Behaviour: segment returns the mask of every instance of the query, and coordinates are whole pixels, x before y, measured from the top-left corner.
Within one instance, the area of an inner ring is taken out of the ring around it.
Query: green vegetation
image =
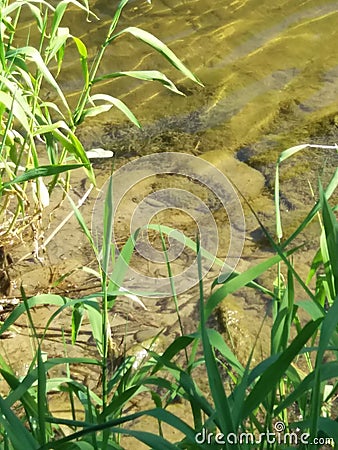
[[[0,372],[12,390],[5,399],[0,399],[3,448],[68,448],[121,448],[121,435],[128,434],[155,449],[221,448],[217,443],[208,443],[206,436],[213,435],[226,442],[222,448],[253,448],[251,438],[262,439],[254,448],[292,448],[296,438],[302,436],[303,442],[297,441],[299,448],[320,448],[320,445],[309,445],[317,439],[338,439],[338,424],[333,418],[334,399],[337,391],[338,305],[338,261],[337,257],[338,225],[333,209],[329,205],[328,200],[338,184],[338,170],[325,190],[320,187],[320,198],[296,232],[282,243],[275,243],[260,222],[277,255],[240,274],[236,273],[225,281],[215,279],[212,295],[204,299],[202,279],[200,283],[200,325],[194,334],[179,336],[161,355],[149,349],[149,358],[133,369],[134,356],[126,356],[118,361],[111,338],[108,311],[114,307],[117,295],[126,295],[120,287],[126,269],[125,261],[130,262],[138,232],[127,241],[111,273],[108,273],[109,261],[114,258],[110,244],[112,224],[112,194],[110,185],[105,202],[103,253],[100,259],[92,237],[75,205],[76,216],[98,259],[101,291],[83,298],[74,300],[56,295],[40,295],[26,300],[14,310],[0,329],[0,333],[5,332],[21,314],[29,314],[30,309],[39,304],[55,305],[59,308],[52,314],[41,337],[34,333],[36,353],[25,378],[18,379],[2,357]],[[273,324],[271,330],[270,356],[252,368],[251,356],[244,368],[219,333],[207,327],[207,319],[226,296],[246,286],[262,290],[261,286],[252,282],[273,266],[277,266],[277,281],[272,291],[263,290],[270,295],[273,308]],[[98,359],[73,358],[68,357],[43,359],[41,350],[45,334],[53,321],[66,307],[72,310],[72,340],[76,341],[84,315],[88,316],[99,355]],[[292,248],[292,242],[308,225],[317,215],[321,225],[320,244],[309,271],[307,281],[301,278],[292,263],[292,256],[302,248]],[[101,373],[100,393],[92,391],[72,378],[72,363],[99,366]],[[48,408],[48,393],[58,391],[69,393],[69,410],[73,412],[73,419],[54,418]],[[132,400],[146,392],[150,393],[155,408],[130,414],[124,412]],[[159,431],[157,435],[129,427],[130,422],[145,416],[155,417],[159,422]],[[175,400],[180,399],[190,405],[192,425],[166,409]],[[184,438],[177,443],[170,443],[160,433],[165,422],[183,433]],[[195,373],[196,369],[206,366],[210,392],[203,392]],[[49,370],[60,364],[67,365],[67,376],[60,378],[48,377]],[[276,216],[277,233],[280,239],[283,233],[279,210],[278,180],[276,186]],[[287,150],[281,155],[279,163],[301,150],[303,146]],[[295,302],[295,282],[302,286],[305,298]],[[84,411],[80,418],[75,414],[74,397],[81,403]],[[12,409],[18,402],[21,406],[19,415],[15,415]],[[309,316],[306,322],[298,315],[302,309]],[[184,364],[178,357],[184,349],[186,356]],[[69,429],[69,433],[61,434],[60,424]],[[277,427],[285,427],[284,433],[276,434]],[[314,277],[315,281],[313,290],[307,285]],[[159,228],[164,243],[163,234],[171,230]],[[203,349],[203,356],[198,356],[200,345]],[[197,239],[197,255],[201,255]]]
[[[50,196],[56,185],[68,188],[70,171],[76,168],[83,167],[90,181],[95,184],[95,176],[86,152],[76,135],[76,129],[86,118],[95,116],[107,111],[114,106],[120,109],[137,127],[141,126],[129,108],[120,100],[104,93],[91,94],[94,86],[103,79],[122,77],[130,77],[148,81],[157,81],[170,90],[181,93],[163,73],[155,70],[114,72],[97,77],[97,73],[107,47],[113,44],[115,40],[126,34],[130,34],[163,55],[169,62],[187,77],[200,84],[199,80],[186,68],[170,49],[150,33],[135,27],[128,27],[116,32],[120,15],[129,0],[120,0],[107,34],[94,60],[89,60],[85,43],[75,36],[71,35],[69,29],[61,26],[62,20],[70,5],[83,9],[89,17],[93,15],[88,8],[88,2],[81,3],[74,0],[65,0],[57,3],[55,8],[49,2],[23,1],[2,1],[0,7],[0,85],[0,131],[1,135],[0,158],[0,201],[1,234],[8,234],[14,231],[18,234],[39,215],[49,203]],[[62,69],[62,64],[69,40],[75,43],[79,59],[79,79],[82,75],[82,89],[78,95],[77,103],[74,109],[70,107],[57,78]],[[38,41],[35,45],[31,44],[29,35],[25,43],[17,37],[23,10],[29,10],[36,23]],[[57,94],[55,102],[46,100],[46,84]],[[61,178],[61,173],[66,173],[66,179]]]
[[[97,274],[101,284],[100,291],[79,299],[47,294],[27,298],[22,288],[23,302],[14,309],[0,328],[0,335],[6,332],[21,315],[26,315],[31,326],[34,355],[25,376],[20,379],[1,355],[0,372],[9,387],[8,394],[0,396],[0,446],[4,449],[123,449],[122,435],[130,435],[154,449],[264,449],[295,448],[295,435],[303,437],[296,444],[303,449],[319,448],[314,439],[333,438],[338,443],[338,427],[334,406],[338,385],[338,226],[335,210],[328,202],[338,185],[338,170],[324,189],[321,185],[318,201],[294,233],[283,240],[283,230],[279,204],[279,165],[305,147],[297,146],[282,153],[277,164],[275,190],[277,243],[257,218],[276,255],[241,273],[233,273],[227,280],[215,279],[211,295],[205,298],[202,277],[199,283],[199,300],[200,321],[194,334],[178,336],[161,355],[151,347],[146,358],[135,368],[135,357],[117,354],[112,339],[108,313],[114,308],[118,296],[127,295],[122,288],[126,267],[132,257],[138,230],[128,240],[116,261],[111,239],[113,216],[111,183],[105,200],[102,250],[101,254],[79,210],[72,204],[79,223],[97,259]],[[82,166],[91,180],[95,182],[92,168],[82,145],[75,135],[76,128],[84,119],[117,106],[138,126],[137,120],[128,108],[118,100],[103,94],[91,95],[91,87],[99,80],[96,75],[105,48],[123,33],[129,33],[155,48],[185,75],[198,82],[169,49],[147,32],[131,27],[115,33],[121,11],[126,4],[126,0],[120,2],[105,41],[95,60],[88,63],[85,44],[60,27],[62,17],[70,3],[89,10],[75,1],[63,1],[55,8],[44,2],[20,2],[1,4],[1,37],[0,52],[2,89],[0,95],[2,144],[0,161],[3,227],[7,234],[16,226],[20,215],[28,224],[33,215],[27,216],[29,182],[35,186],[35,215],[48,203],[50,194],[58,183],[66,187],[69,179],[62,180],[60,174]],[[269,357],[252,366],[252,353],[246,365],[242,365],[217,331],[208,327],[208,319],[221,301],[245,286],[269,296],[273,311]],[[84,317],[88,317],[98,354],[97,358],[45,357],[43,350],[44,339],[54,320],[66,309],[71,310],[72,343],[77,341]],[[60,71],[67,39],[73,39],[79,52],[84,84],[76,109],[72,111],[48,66],[55,57]],[[303,249],[292,246],[298,235],[305,232],[310,222],[317,218],[321,227],[317,251],[305,280],[301,277],[293,263],[293,257]],[[37,49],[28,45],[17,48],[15,44],[16,27],[23,7],[29,7],[36,20],[41,39]],[[72,373],[73,364],[98,368],[101,375],[98,389],[90,390],[87,385],[76,380]],[[49,397],[53,391],[67,394],[72,419],[54,416],[49,409]],[[106,78],[125,76],[158,81],[176,92],[175,86],[161,73],[148,71],[107,74]],[[42,334],[38,332],[30,311],[37,305],[56,306]],[[159,423],[157,434],[133,429],[134,420],[154,417]],[[128,408],[135,399],[147,394],[155,404],[152,409],[128,413]],[[40,97],[42,82],[48,82],[57,91],[59,104],[47,102]],[[259,285],[255,280],[272,267],[276,267],[276,282],[272,288]],[[192,416],[182,418],[167,409],[178,400],[189,406]],[[177,442],[169,442],[162,431],[165,423],[184,434]],[[37,138],[41,139],[50,163],[41,167]],[[66,375],[56,378],[50,373],[59,365],[66,366]],[[166,253],[164,235],[173,231],[167,227],[157,227]],[[295,301],[295,283],[302,287],[304,299]],[[200,370],[206,370],[208,388],[200,386]],[[199,237],[190,247],[196,250],[201,274]],[[12,211],[9,202],[14,197],[18,203]],[[210,435],[218,438],[223,444],[207,440]],[[80,413],[75,409],[75,400],[83,407]],[[173,295],[179,317],[174,285]],[[253,437],[260,441],[252,444]]]

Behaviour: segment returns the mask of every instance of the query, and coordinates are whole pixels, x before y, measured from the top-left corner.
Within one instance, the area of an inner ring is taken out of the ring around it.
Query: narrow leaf
[[[181,72],[188,78],[200,85],[203,86],[200,80],[193,74],[167,46],[152,34],[144,30],[134,27],[128,27],[113,37],[114,38],[124,33],[129,33],[149,45],[154,49],[160,53],[176,68]]]

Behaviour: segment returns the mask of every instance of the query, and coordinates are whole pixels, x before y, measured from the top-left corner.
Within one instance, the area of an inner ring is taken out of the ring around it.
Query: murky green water
[[[337,77],[337,29],[338,9],[335,1],[279,1],[272,3],[268,1],[215,1],[211,7],[204,1],[165,1],[155,0],[151,6],[145,1],[134,1],[126,7],[119,26],[139,26],[155,34],[174,50],[205,84],[204,90],[183,79],[170,67],[168,63],[134,38],[125,36],[109,48],[101,69],[101,73],[123,70],[158,68],[166,73],[187,91],[187,98],[178,97],[154,84],[145,84],[136,80],[124,79],[98,85],[98,90],[124,99],[144,124],[162,117],[179,116],[197,110],[204,119],[199,131],[222,132],[227,150],[237,148],[242,142],[255,139],[276,119],[276,115],[285,113],[295,105],[298,125],[307,120],[336,111],[338,82]],[[82,13],[74,10],[72,19],[68,24],[75,35],[80,35],[89,47],[89,54],[94,55],[105,34],[116,2],[90,2],[102,21],[86,24]],[[73,92],[80,87],[79,74],[79,63],[70,52],[67,67],[63,72],[67,90]],[[110,120],[116,120],[117,115],[113,114]]]
[[[130,26],[138,26],[154,34],[169,46],[195,72],[205,85],[203,89],[184,79],[166,61],[147,46],[126,34],[109,47],[100,70],[101,74],[122,70],[159,69],[166,73],[188,95],[185,99],[155,84],[127,78],[103,82],[96,87],[96,92],[104,92],[124,100],[135,113],[145,128],[144,137],[152,137],[161,130],[172,129],[198,136],[201,152],[215,149],[235,153],[248,146],[257,153],[268,152],[269,159],[274,161],[278,152],[286,146],[313,139],[314,124],[324,117],[332,118],[325,125],[332,125],[330,133],[324,137],[325,143],[337,141],[333,118],[337,111],[338,69],[337,25],[338,9],[336,1],[323,0],[293,1],[278,0],[272,3],[267,0],[228,1],[220,0],[211,3],[200,1],[154,0],[151,5],[145,0],[132,0],[124,9],[118,29]],[[88,47],[89,56],[93,58],[107,31],[117,3],[100,0],[89,3],[101,20],[87,23],[85,14],[74,7],[61,25],[70,27],[72,34],[81,37]],[[74,46],[67,49],[65,62],[60,79],[71,102],[75,104],[81,84],[80,63]],[[117,110],[90,121],[91,126],[107,122],[114,126],[126,120]],[[110,146],[107,128],[97,130],[93,141]],[[181,150],[174,142],[173,150]],[[34,24],[30,31],[34,36]]]

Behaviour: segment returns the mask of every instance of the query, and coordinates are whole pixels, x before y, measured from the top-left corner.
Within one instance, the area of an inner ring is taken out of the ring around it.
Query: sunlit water
[[[120,112],[115,110],[88,123],[95,130],[86,135],[89,145],[99,145],[118,150],[119,144],[125,153],[129,150],[139,155],[146,153],[145,144],[167,130],[181,132],[182,139],[172,139],[171,151],[192,151],[198,142],[199,153],[217,150],[235,155],[264,172],[270,163],[274,164],[280,151],[290,146],[306,142],[334,143],[337,139],[334,116],[337,111],[338,75],[337,19],[338,9],[335,1],[278,1],[274,2],[253,0],[243,1],[216,1],[211,4],[201,1],[158,1],[148,2],[135,0],[125,7],[118,29],[130,26],[138,26],[154,34],[167,44],[204,83],[204,89],[185,79],[162,58],[148,47],[126,34],[109,47],[100,70],[100,74],[123,70],[141,70],[158,69],[164,72],[186,93],[186,97],[177,96],[155,83],[146,83],[128,78],[103,82],[95,88],[97,92],[104,92],[122,99],[134,112],[144,127],[141,134],[126,128],[131,137],[127,145],[117,142],[123,133],[122,122],[126,121]],[[98,1],[92,7],[101,20],[84,23],[85,15],[76,10],[64,25],[69,25],[74,35],[80,35],[89,48],[89,55],[93,56],[102,42],[115,9],[115,2]],[[61,77],[71,102],[75,102],[81,85],[80,64],[75,55],[75,48],[70,48]],[[330,163],[337,163],[332,151],[328,156]],[[186,143],[186,138],[191,140],[191,150]],[[324,123],[318,126],[324,117]],[[116,133],[116,125],[120,131]]]

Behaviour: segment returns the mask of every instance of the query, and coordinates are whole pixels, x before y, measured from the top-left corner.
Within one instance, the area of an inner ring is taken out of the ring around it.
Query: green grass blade
[[[58,4],[55,9],[53,16],[50,33],[51,35],[51,40],[55,36],[57,32],[62,19],[67,8],[67,3],[69,2],[62,1],[57,3]]]
[[[33,47],[27,46],[18,49],[12,50],[8,52],[8,56],[14,57],[22,55],[27,58],[34,62],[46,81],[54,88],[62,102],[70,114],[70,110],[67,101],[60,87],[46,65],[43,60],[38,50]]]
[[[120,434],[129,435],[134,437],[141,442],[142,442],[148,446],[153,450],[177,450],[177,446],[171,443],[160,435],[156,435],[152,433],[145,431],[128,430],[121,428],[112,428],[111,431]]]
[[[302,309],[306,312],[308,313],[312,320],[316,320],[319,318],[323,318],[325,314],[325,312],[323,308],[317,303],[312,300],[305,299],[307,300],[304,300],[296,301],[295,304],[297,307]]]
[[[321,386],[321,372],[322,362],[324,355],[327,350],[330,340],[334,332],[336,332],[338,321],[338,295],[334,301],[331,307],[324,318],[320,334],[318,350],[316,358],[315,371],[311,401],[311,421],[310,432],[312,437],[317,436],[318,421],[320,414],[321,398],[321,394],[320,390]]]
[[[323,224],[325,232],[327,248],[329,256],[329,262],[334,280],[334,284],[335,294],[333,294],[333,298],[338,292],[338,223],[334,214],[328,203],[323,191],[322,187],[320,185],[320,195],[322,207]]]
[[[197,235],[197,257],[199,281],[199,290],[200,294],[199,296],[200,318],[200,331],[202,340],[203,350],[209,383],[210,389],[215,406],[221,430],[224,435],[235,432],[235,429],[228,399],[224,390],[223,384],[217,365],[216,359],[210,343],[208,334],[205,323],[204,310],[204,305],[203,284],[202,280],[203,276],[201,256],[199,245],[199,238]],[[239,448],[235,443],[233,449]]]
[[[79,209],[74,202],[68,193],[67,192],[67,197],[73,209],[74,213],[75,216],[79,224],[91,247],[96,256],[98,257],[98,250],[97,246],[96,246],[92,235],[89,230],[81,213]]]
[[[294,307],[294,283],[292,271],[288,268],[288,282],[281,299],[279,301],[276,299],[273,301],[277,302],[277,314],[274,320],[271,333],[271,350],[272,354],[278,353],[286,349],[289,339],[291,325],[293,317]]]
[[[20,381],[15,375],[10,367],[5,362],[0,354],[0,372],[2,376],[12,391],[9,395],[4,401],[9,409],[14,402],[11,401],[12,396],[13,398],[14,393],[19,391],[19,395],[15,399],[14,401],[20,400],[23,405],[28,413],[33,417],[37,417],[37,405],[34,399],[27,391],[24,381]]]
[[[277,383],[283,376],[285,372],[293,360],[295,358],[306,343],[313,335],[320,325],[323,319],[318,319],[318,320],[307,323],[302,330],[288,347],[278,358],[262,375],[246,399],[243,410],[243,420],[249,416],[255,408],[257,408],[265,399],[267,395],[275,389]]]
[[[73,442],[70,444],[66,444],[65,447],[60,447],[60,450],[96,450],[99,448],[97,442],[96,444],[92,444],[86,441],[76,441],[78,442]],[[121,450],[121,448],[119,447],[112,446],[111,448],[107,447],[107,450],[116,449]]]
[[[28,110],[24,110],[17,100],[11,95],[5,92],[1,91],[0,92],[0,103],[1,103],[10,111],[12,111],[13,116],[17,119],[28,133],[30,132],[30,127],[28,122],[28,118],[32,111]]]
[[[87,49],[84,43],[78,38],[74,36],[73,35],[73,39],[76,45],[78,52],[80,56],[81,65],[82,69],[82,73],[84,81],[84,89],[88,89],[89,83],[88,57],[87,50]]]
[[[126,6],[129,0],[120,0],[115,13],[112,20],[107,37],[107,40],[105,45],[108,45],[109,44],[109,40],[117,25],[124,6]]]
[[[43,332],[41,339],[41,343],[45,338],[46,334],[51,324],[56,317],[60,315],[63,310],[68,309],[72,309],[78,307],[78,305],[82,305],[85,309],[89,308],[96,309],[100,314],[100,306],[95,296],[90,297],[92,298],[84,297],[82,299],[78,299],[70,300],[61,306],[55,311],[53,312],[46,323],[44,333]]]
[[[281,245],[282,249],[286,248],[305,228],[312,220],[319,211],[321,206],[319,200],[311,210],[307,216],[302,222],[292,235],[284,241]],[[338,185],[338,169],[336,169],[334,174],[331,178],[329,182],[325,191],[325,196],[328,201],[334,192],[335,192]]]
[[[111,40],[124,33],[128,33],[134,36],[150,46],[165,57],[170,63],[187,77],[201,86],[204,86],[199,79],[189,70],[169,48],[162,42],[157,38],[150,33],[144,30],[134,27],[128,27],[120,32],[114,36],[112,36]]]
[[[336,448],[338,441],[338,425],[337,420],[333,420],[329,418],[321,417],[320,417],[318,421],[318,426],[320,430],[324,432],[327,436],[334,440],[335,444],[335,448]]]
[[[278,406],[274,412],[275,416],[279,415],[282,410],[287,408],[296,403],[301,396],[308,391],[313,388],[313,383],[315,376],[315,372],[313,371],[304,378]],[[321,365],[320,372],[320,380],[321,382],[336,378],[338,371],[338,361],[331,361],[325,363]]]
[[[16,1],[5,7],[2,7],[2,13],[3,17],[9,16],[17,9],[22,7],[22,5],[26,4],[30,1],[28,0],[24,0],[22,1]],[[39,4],[40,3],[44,5],[49,9],[53,11],[56,9],[48,2],[44,0],[39,0]]]
[[[192,250],[197,254],[197,247],[194,241],[177,230],[170,227],[163,225],[149,224],[145,227],[148,229],[153,230],[160,232],[160,228],[164,234],[169,235],[171,239],[175,239]],[[211,253],[207,251],[201,247],[200,250],[203,257],[207,258],[212,261],[218,266],[231,271],[233,270],[231,267],[226,265],[223,260],[216,257]],[[255,282],[248,282],[247,286],[258,289],[265,294],[273,296],[272,292]],[[218,284],[223,284],[225,280],[223,279],[222,274],[213,282],[213,287]],[[233,277],[235,277],[241,273],[234,271],[230,276],[226,271],[227,281]]]
[[[113,106],[105,104],[104,104],[102,105],[96,106],[84,109],[80,118],[78,122],[77,123],[79,124],[83,122],[87,117],[94,117],[103,113],[108,112],[111,108]]]
[[[279,240],[282,238],[283,234],[281,218],[280,207],[280,197],[279,176],[279,164],[278,161],[276,165],[275,178],[275,193],[274,191],[275,199],[274,197],[275,205],[275,209],[276,231],[276,235]]]
[[[193,408],[198,408],[202,410],[207,416],[212,416],[215,422],[219,427],[218,416],[214,417],[214,410],[208,402],[200,390],[189,373],[183,370],[178,367],[173,363],[163,358],[159,355],[152,353],[152,357],[156,360],[160,368],[164,366],[169,373],[173,376],[177,383],[184,391],[184,395],[188,400]]]
[[[3,102],[8,110],[12,112],[22,124],[28,132],[30,130],[26,128],[26,125],[22,123],[21,116],[18,114],[26,115],[26,119],[29,119],[36,123],[36,118],[32,112],[31,106],[28,101],[26,91],[22,88],[16,83],[15,79],[9,78],[7,74],[7,76],[0,74],[1,87],[2,87],[1,91],[2,95],[7,89],[10,95],[10,100],[7,96],[3,98],[6,99],[6,104],[4,100]],[[16,108],[16,107],[19,113],[15,114]],[[26,72],[20,71],[21,75]],[[10,107],[8,107],[12,104],[10,103],[15,103]],[[10,116],[7,120],[10,121]]]
[[[131,387],[127,389],[123,389],[118,395],[114,397],[110,403],[106,408],[103,415],[102,413],[99,418],[104,419],[109,416],[116,417],[124,406],[137,395],[143,392],[149,391],[143,386],[137,385]]]
[[[182,433],[188,440],[190,442],[196,446],[195,435],[196,434],[194,429],[188,425],[181,419],[168,411],[163,409],[157,408],[146,412],[146,415],[153,417],[155,417],[161,421],[164,422]]]
[[[83,428],[82,430],[64,437],[54,442],[51,442],[39,447],[39,450],[45,450],[50,449],[57,450],[63,448],[64,450],[63,444],[70,443],[87,435],[103,430],[108,430],[111,432],[125,434],[130,434],[130,430],[125,430],[122,428],[118,428],[119,425],[129,422],[144,416],[150,416],[159,419],[180,431],[191,440],[191,442],[195,444],[194,448],[198,448],[195,441],[195,431],[175,415],[163,409],[156,408],[151,410],[147,410],[119,418],[108,421],[107,422]],[[145,436],[140,435],[141,439],[139,440],[145,439],[145,443],[162,445],[169,445],[166,447],[151,447],[153,448],[173,450],[177,450],[177,446],[168,442],[160,436],[157,436],[150,434]],[[71,425],[73,422],[65,419],[57,419],[53,418],[51,421],[55,423]],[[79,422],[77,426],[83,426],[87,424]],[[154,442],[153,438],[157,438]],[[137,434],[134,435],[138,438]]]
[[[129,237],[127,241],[124,245],[117,259],[112,273],[110,277],[108,288],[108,292],[111,292],[122,286],[124,278],[129,267],[129,265],[135,246],[138,234],[140,230],[136,230],[133,235]]]
[[[281,153],[278,159],[278,164],[279,164],[295,154],[304,149],[309,147],[309,145],[307,144],[299,144],[301,145],[294,146],[286,150]]]
[[[2,397],[0,395],[0,422],[4,428],[15,450],[36,450],[40,448],[40,446],[37,441],[33,438],[32,434],[29,432],[6,404]]]
[[[275,203],[276,225],[276,230],[277,238],[280,239],[282,238],[283,234],[280,210],[280,200],[279,177],[279,167],[282,162],[294,155],[300,151],[307,148],[319,148],[323,149],[327,148],[331,149],[338,148],[334,146],[316,145],[306,144],[302,144],[290,148],[286,150],[281,153],[276,164],[275,179]],[[305,227],[308,221],[308,218],[304,220],[301,226]],[[301,231],[296,230],[297,234]],[[293,238],[288,241],[292,241]]]
[[[14,184],[24,183],[24,182],[35,179],[41,177],[46,177],[50,176],[55,175],[82,167],[83,167],[83,164],[71,164],[69,165],[61,165],[63,166],[55,165],[41,166],[36,168],[30,169],[13,179],[7,182],[4,182],[0,188],[0,194],[5,189],[7,189]]]
[[[107,193],[106,194],[104,206],[103,227],[102,253],[102,269],[105,275],[108,276],[109,266],[111,258],[111,246],[113,230],[114,216],[114,211],[113,188],[113,177],[109,178]]]
[[[42,294],[29,298],[27,301],[29,308],[33,308],[34,306],[43,305],[50,305],[61,306],[67,303],[70,299],[63,297],[59,295],[49,294]],[[7,330],[10,326],[14,324],[17,319],[26,312],[26,305],[22,303],[16,307],[6,319],[2,325],[0,329],[0,335]]]
[[[5,400],[7,407],[12,407],[16,401],[20,401],[31,416],[37,418],[38,416],[38,408],[32,396],[28,391],[33,384],[38,380],[38,368],[32,368],[22,381],[19,381],[14,375],[9,382],[12,391]],[[78,364],[98,365],[100,364],[96,359],[80,357],[76,358],[64,357],[62,358],[49,358],[44,364],[46,373],[57,365]],[[1,370],[5,373],[6,381],[8,380],[7,374],[2,368]],[[47,382],[52,384],[51,379]],[[64,377],[61,382],[65,381]],[[99,400],[97,397],[96,400]],[[97,403],[100,404],[100,401]]]
[[[125,114],[127,118],[139,128],[141,128],[141,126],[137,119],[130,109],[127,106],[127,105],[120,100],[116,98],[106,94],[96,94],[89,97],[92,102],[98,101],[102,101],[106,102],[103,106],[110,109],[110,107],[114,106],[118,108],[123,114]]]
[[[47,379],[43,360],[41,354],[41,349],[39,346],[37,355],[37,359],[38,389],[37,395],[38,413],[37,420],[39,425],[38,430],[39,437],[39,441],[41,445],[45,444],[47,442],[46,425],[45,418],[48,414],[46,383]],[[50,424],[48,424],[48,428],[50,429]]]
[[[223,286],[216,290],[208,299],[205,306],[205,318],[207,321],[208,318],[219,303],[228,295],[247,285],[265,272],[270,268],[282,260],[282,258],[280,255],[276,255],[261,263],[236,276],[226,280]],[[297,250],[297,248],[292,250],[284,254],[288,256]]]
[[[244,368],[237,358],[230,349],[224,340],[224,339],[220,333],[213,329],[207,329],[208,337],[211,344],[213,348],[216,348],[227,361],[233,369],[237,371],[240,376],[242,376],[244,372]],[[196,337],[199,337],[200,333],[196,333]]]
[[[73,155],[82,162],[88,177],[90,179],[91,183],[95,185],[95,176],[92,167],[85,151],[80,141],[70,129],[66,126],[68,137],[67,137],[57,128],[52,131],[52,135],[57,141],[61,143],[68,152]],[[63,126],[64,122],[58,122],[58,127]],[[36,134],[42,134],[41,127]]]
[[[59,34],[51,41],[49,46],[47,50],[48,54],[48,61],[52,60],[66,44],[67,40],[70,36],[69,32],[68,34],[68,29],[61,29],[65,32],[62,35],[59,29]],[[57,73],[58,75],[61,68],[62,63],[62,59],[58,61],[58,69]]]
[[[72,321],[71,334],[72,344],[74,345],[76,342],[82,323],[84,315],[85,310],[82,303],[78,302],[73,308],[72,313],[72,318],[71,323]]]
[[[37,24],[39,32],[42,33],[44,32],[44,22],[43,18],[41,14],[41,10],[38,7],[27,1],[27,2],[24,3],[29,7],[33,16],[35,17]]]
[[[172,342],[170,344],[166,349],[161,356],[161,361],[162,359],[163,363],[158,363],[153,367],[152,372],[153,374],[157,372],[163,365],[164,364],[170,364],[171,359],[175,356],[179,354],[182,350],[185,350],[193,341],[194,343],[195,338],[192,334],[188,336],[180,336],[177,338]]]
[[[179,91],[173,82],[162,73],[156,70],[152,70],[146,71],[132,71],[116,72],[109,74],[104,75],[93,80],[93,84],[100,82],[104,80],[116,78],[125,76],[138,79],[145,81],[155,81],[160,82],[163,86],[167,88],[173,92],[180,95],[185,95],[180,91]]]
[[[91,327],[91,330],[98,350],[100,355],[103,356],[103,352],[102,329],[102,315],[100,309],[91,305],[87,304],[85,307]]]
[[[321,252],[320,248],[319,248],[316,253],[312,260],[310,269],[307,277],[306,284],[309,284],[311,280],[316,273],[318,269],[321,265],[323,261]]]
[[[172,272],[169,258],[165,241],[161,228],[160,229],[160,236],[162,247],[163,252],[165,257],[165,259],[168,275],[170,282],[171,291],[174,302],[175,307],[176,315],[177,316],[181,334],[183,337],[184,333],[183,325],[180,313],[178,299],[177,295],[173,276]],[[186,359],[188,363],[188,355],[185,349]]]
[[[99,20],[99,19],[93,12],[89,10],[88,3],[87,1],[84,1],[85,6],[82,3],[75,0],[63,0],[59,2],[58,2],[54,12],[53,17],[51,28],[51,37],[53,37],[57,32],[63,17],[68,5],[70,4],[75,6],[78,8],[83,10],[95,18]]]

